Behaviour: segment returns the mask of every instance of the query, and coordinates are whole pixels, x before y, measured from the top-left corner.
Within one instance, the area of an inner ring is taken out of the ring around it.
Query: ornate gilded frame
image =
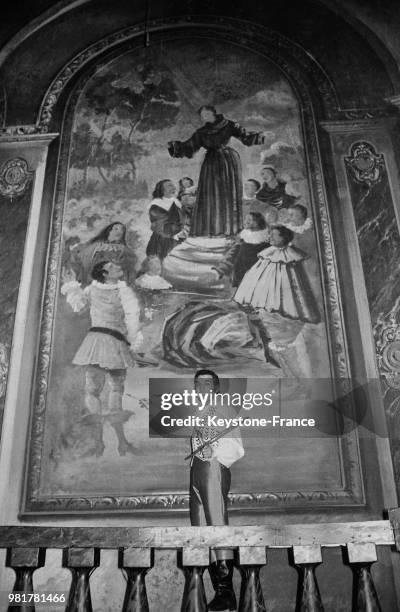
[[[40,341],[32,409],[30,439],[21,516],[85,513],[182,511],[187,509],[189,496],[185,493],[144,495],[72,497],[64,496],[40,497],[39,488],[46,414],[46,405],[56,298],[59,284],[61,237],[73,111],[79,95],[84,85],[99,65],[126,51],[143,46],[144,26],[138,25],[116,33],[94,44],[76,57],[57,75],[43,99],[36,126],[38,132],[54,131],[54,114],[60,98],[70,83],[75,83],[66,104],[62,125],[53,213],[48,255],[47,279],[45,283],[40,326]],[[218,36],[221,40],[250,49],[276,64],[290,82],[297,96],[300,108],[309,182],[318,243],[332,373],[332,377],[343,382],[343,392],[351,375],[331,225],[321,163],[316,118],[335,119],[340,115],[334,88],[326,74],[303,50],[276,33],[247,22],[226,19],[200,18],[195,20],[187,18],[148,23],[146,27],[152,38],[157,41],[198,37],[205,38]],[[254,493],[247,491],[230,495],[232,510],[253,511],[313,507],[330,508],[364,506],[365,500],[357,432],[353,430],[338,439],[338,449],[343,469],[343,484],[338,490],[293,491]]]

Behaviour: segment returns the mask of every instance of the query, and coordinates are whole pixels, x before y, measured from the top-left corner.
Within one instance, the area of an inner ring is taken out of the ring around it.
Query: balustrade
[[[391,521],[375,521],[354,523],[290,524],[280,526],[206,527],[154,527],[138,528],[114,527],[102,528],[100,537],[97,528],[13,527],[0,527],[0,547],[7,548],[6,565],[15,571],[14,592],[34,592],[34,570],[44,566],[46,548],[63,548],[63,566],[71,570],[72,576],[68,599],[65,606],[66,612],[92,612],[90,577],[100,564],[101,549],[118,549],[118,566],[126,578],[126,589],[121,612],[151,612],[146,591],[146,575],[154,569],[154,549],[174,549],[178,551],[178,563],[185,579],[180,612],[207,612],[206,594],[202,576],[210,561],[210,548],[232,547],[236,552],[236,567],[242,576],[238,612],[267,612],[269,608],[264,598],[260,576],[261,569],[267,574],[267,551],[272,548],[287,548],[298,573],[298,593],[292,609],[297,612],[323,612],[323,598],[317,582],[318,567],[323,561],[323,547],[343,547],[346,562],[353,571],[353,594],[349,593],[353,612],[382,612],[371,574],[371,565],[377,561],[377,546],[394,546],[400,551],[400,508],[390,512]],[[30,603],[21,605],[10,604],[7,612],[35,612],[35,605]],[[285,587],[277,584],[276,589]]]

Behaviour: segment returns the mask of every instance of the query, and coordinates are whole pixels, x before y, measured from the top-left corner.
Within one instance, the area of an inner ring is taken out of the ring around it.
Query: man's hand
[[[180,241],[185,240],[187,239],[188,235],[188,234],[185,229],[182,229],[182,230],[173,236],[174,240]]]
[[[212,458],[213,454],[212,449],[210,445],[207,446],[203,448],[205,449],[202,450],[203,456],[207,460]]]
[[[213,276],[217,276],[219,280],[223,278],[224,276],[224,274],[216,268],[215,267],[211,267],[211,270],[213,274]]]
[[[76,276],[74,271],[70,268],[63,267],[62,269],[61,278],[63,284],[74,281],[76,280]]]
[[[267,144],[269,145],[273,143],[276,138],[276,136],[274,132],[268,131],[264,131],[260,134],[263,140],[263,144]],[[265,159],[263,163],[267,163]]]
[[[169,141],[167,144],[168,151],[171,157],[175,156],[174,155],[174,141]]]

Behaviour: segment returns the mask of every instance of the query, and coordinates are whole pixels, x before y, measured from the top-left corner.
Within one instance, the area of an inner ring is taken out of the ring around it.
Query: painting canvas
[[[221,377],[275,380],[331,379],[338,375],[329,347],[332,342],[331,309],[340,309],[337,284],[326,283],[326,253],[332,253],[329,233],[322,229],[321,203],[312,187],[300,106],[294,90],[283,74],[266,58],[236,46],[214,40],[195,39],[170,41],[126,52],[87,75],[74,94],[65,119],[59,179],[50,255],[52,279],[47,280],[37,387],[22,513],[87,511],[176,510],[187,508],[188,467],[184,460],[189,445],[185,439],[149,438],[148,387],[150,378],[191,378],[197,368],[212,367]],[[237,509],[303,504],[317,499],[324,503],[361,503],[359,476],[353,473],[350,489],[342,459],[347,452],[357,466],[357,443],[352,439],[350,448],[333,436],[306,440],[300,435],[282,443],[280,439],[252,439],[234,473],[230,499]],[[307,407],[305,401],[295,404],[299,412]]]

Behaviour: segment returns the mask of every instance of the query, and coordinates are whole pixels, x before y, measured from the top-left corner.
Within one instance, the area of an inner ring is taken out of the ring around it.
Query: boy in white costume
[[[103,411],[100,397],[107,378],[109,386],[108,407],[108,417],[118,439],[118,450],[120,455],[137,452],[126,438],[123,427],[122,399],[127,368],[135,364],[131,351],[139,348],[143,340],[139,327],[140,305],[132,289],[121,279],[124,273],[119,264],[104,261],[96,264],[91,271],[92,283],[84,289],[77,280],[69,280],[63,284],[61,290],[74,312],[80,312],[89,306],[91,321],[91,327],[73,359],[73,364],[86,367],[85,382],[85,405],[89,413],[100,416]],[[102,433],[103,428],[101,420],[95,423],[95,453],[97,457],[103,454],[104,448]]]
[[[191,439],[192,459],[190,477],[190,519],[192,525],[228,525],[228,513],[227,508],[231,477],[230,466],[244,455],[244,451],[239,429],[231,431],[227,436],[223,436],[214,442],[210,442],[217,434],[216,428],[207,426],[194,429]],[[215,597],[208,605],[209,611],[236,610],[236,599],[232,584],[233,568],[233,551],[229,549],[211,550],[211,562],[209,568],[209,573],[215,592]],[[197,393],[219,393],[219,377],[210,370],[199,370],[195,375],[195,389]],[[207,424],[209,418],[217,414],[216,406],[211,404],[203,409],[201,415]],[[196,452],[203,444],[209,442],[203,449]]]

